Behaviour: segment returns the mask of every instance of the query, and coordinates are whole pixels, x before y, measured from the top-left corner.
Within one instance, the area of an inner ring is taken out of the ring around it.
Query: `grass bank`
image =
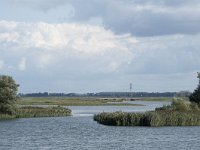
[[[27,106],[29,107],[21,107],[17,109],[15,113],[11,115],[5,114],[0,114],[0,119],[7,119],[22,118],[26,118],[43,117],[55,117],[66,116],[70,116],[71,114],[71,110],[67,108],[59,107],[60,106],[56,107],[45,107],[47,108],[41,107],[33,107]]]
[[[173,97],[175,98],[171,97],[143,97],[139,100],[144,101],[154,101],[167,102],[171,102],[177,99],[181,99],[187,101],[189,100],[188,97],[177,97],[179,98]]]
[[[122,99],[95,99],[87,98],[89,99],[83,98],[72,98],[54,97],[24,97],[17,101],[17,104],[20,105],[51,105],[68,106],[142,106],[144,105],[137,104],[133,104],[115,103],[109,103],[112,102],[121,102],[124,100]]]
[[[200,124],[200,112],[199,107],[195,104],[183,101],[179,101],[181,102],[173,102],[172,105],[162,107],[155,110],[156,111],[141,113],[135,113],[121,112],[105,113],[101,113],[94,116],[94,120],[98,122],[99,123],[106,125],[119,126],[149,126],[153,127],[164,126],[199,126]]]

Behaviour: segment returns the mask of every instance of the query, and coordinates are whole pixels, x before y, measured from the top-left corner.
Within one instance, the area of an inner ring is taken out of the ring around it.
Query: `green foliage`
[[[194,102],[198,104],[199,106],[200,104],[200,85],[198,85],[198,86],[192,94],[191,94],[189,98],[191,102]]]
[[[163,110],[172,111],[178,111],[182,112],[191,111],[198,111],[200,110],[197,104],[197,103],[192,102],[192,103],[188,101],[182,100],[178,99],[180,100],[174,100],[171,105],[166,105],[162,107],[158,108],[156,108],[156,111],[165,111]]]
[[[7,114],[13,115],[11,114],[15,113],[16,108],[15,106],[15,102],[17,99],[17,94],[18,86],[15,82],[15,81],[12,77],[3,75],[0,75],[0,113]]]
[[[173,101],[171,106],[175,109],[173,110],[182,111],[187,111],[191,110],[190,103],[189,103],[185,101]]]

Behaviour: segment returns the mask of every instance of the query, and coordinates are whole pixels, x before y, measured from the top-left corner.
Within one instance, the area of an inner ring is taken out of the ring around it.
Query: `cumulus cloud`
[[[6,18],[2,16],[2,18],[7,19],[25,21],[33,21],[60,22],[64,22],[83,23],[102,26],[107,29],[111,29],[114,33],[121,34],[130,33],[134,36],[138,36],[142,37],[147,36],[154,36],[180,34],[195,34],[200,32],[200,2],[197,0],[172,0],[174,1],[164,0],[160,1],[154,0],[84,0],[84,4],[81,0],[58,0],[60,1],[54,0],[6,0],[0,8],[4,9],[12,4],[13,8],[11,13],[10,11]],[[15,14],[19,16],[14,18]],[[20,12],[18,8],[18,7],[20,7]]]
[[[143,85],[144,78],[150,76],[151,79],[144,84],[151,86],[155,80],[159,86],[162,82],[162,78],[157,81],[158,75],[162,76],[166,74],[170,79],[165,78],[166,81],[175,80],[172,75],[181,74],[189,75],[194,74],[199,70],[200,63],[199,59],[200,51],[199,52],[200,43],[199,45],[200,34],[193,35],[179,34],[151,37],[134,37],[130,34],[117,35],[110,30],[108,30],[103,27],[88,24],[66,23],[51,23],[39,22],[35,23],[25,22],[18,22],[0,21],[1,30],[0,35],[0,53],[1,51],[0,60],[0,69],[6,73],[19,74],[19,72],[27,70],[24,75],[24,78],[30,78],[30,80],[37,77],[48,87],[57,86],[57,83],[63,83],[70,84],[73,88],[73,83],[85,85],[87,81],[89,86],[93,87],[91,80],[97,82],[102,88],[109,83],[117,82],[121,85],[125,82],[129,83],[132,79],[139,87]],[[30,85],[34,82],[36,88],[37,86],[37,81],[33,81]],[[189,84],[194,84],[196,80],[194,80]],[[182,79],[187,76],[181,75]],[[106,84],[100,83],[102,82],[109,82]]]
[[[122,66],[129,63],[133,57],[133,53],[131,51],[128,46],[137,42],[135,38],[134,38],[129,35],[115,35],[111,30],[106,30],[102,27],[83,24],[68,23],[58,24],[52,24],[41,22],[37,23],[33,23],[0,21],[0,26],[4,27],[4,31],[0,32],[0,40],[1,46],[7,47],[8,51],[3,54],[12,53],[17,56],[22,57],[18,66],[20,70],[26,70],[26,63],[28,60],[24,57],[30,58],[30,61],[36,65],[34,67],[43,68],[58,64],[65,62],[71,63],[73,64],[75,59],[77,61],[74,63],[86,64],[90,61],[93,62],[92,68],[89,69],[96,70],[106,72],[114,71],[118,69]]]
[[[200,34],[194,35],[182,35],[178,34],[180,35],[175,35],[161,36],[149,38],[141,38],[137,40],[141,41],[137,43],[135,47],[136,48],[138,53],[135,53],[135,59],[132,61],[132,65],[134,65],[134,69],[132,70],[134,73],[153,74],[167,74],[180,73],[195,72],[199,69],[200,61],[198,57],[200,55],[200,51],[199,49],[200,45],[198,41],[200,38]]]
[[[0,2],[0,67],[1,73],[9,74],[13,74],[31,89],[38,88],[37,80],[39,79],[41,90],[45,90],[50,91],[49,87],[55,87],[55,92],[64,89],[71,89],[72,93],[78,88],[74,85],[79,85],[85,87],[95,87],[97,89],[113,88],[118,86],[123,87],[123,84],[129,84],[130,80],[134,82],[136,86],[148,90],[155,86],[155,91],[165,89],[169,92],[172,88],[180,90],[189,88],[192,89],[196,82],[195,79],[196,72],[200,70],[200,58],[199,42],[200,36],[200,4],[199,0],[176,0],[172,1],[166,0],[159,1],[155,0],[83,0],[47,0],[8,0]],[[160,85],[166,85],[166,87],[160,87]],[[13,11],[6,11],[11,8]]]

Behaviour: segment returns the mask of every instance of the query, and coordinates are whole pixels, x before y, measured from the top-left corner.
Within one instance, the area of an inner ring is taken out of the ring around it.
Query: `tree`
[[[199,106],[200,104],[200,74],[198,71],[197,75],[198,74],[197,78],[199,78],[199,83],[197,87],[193,93],[191,94],[189,98],[191,102],[194,102],[198,104]]]
[[[16,109],[15,104],[16,99],[17,101],[17,96],[18,86],[19,86],[11,76],[1,75],[0,76],[0,113],[8,114],[12,115],[14,113]]]

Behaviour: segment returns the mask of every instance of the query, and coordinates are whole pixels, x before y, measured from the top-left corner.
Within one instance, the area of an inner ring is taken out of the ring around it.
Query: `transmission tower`
[[[130,83],[130,92],[132,92],[132,83]]]
[[[130,83],[130,97],[132,97],[132,83]]]

